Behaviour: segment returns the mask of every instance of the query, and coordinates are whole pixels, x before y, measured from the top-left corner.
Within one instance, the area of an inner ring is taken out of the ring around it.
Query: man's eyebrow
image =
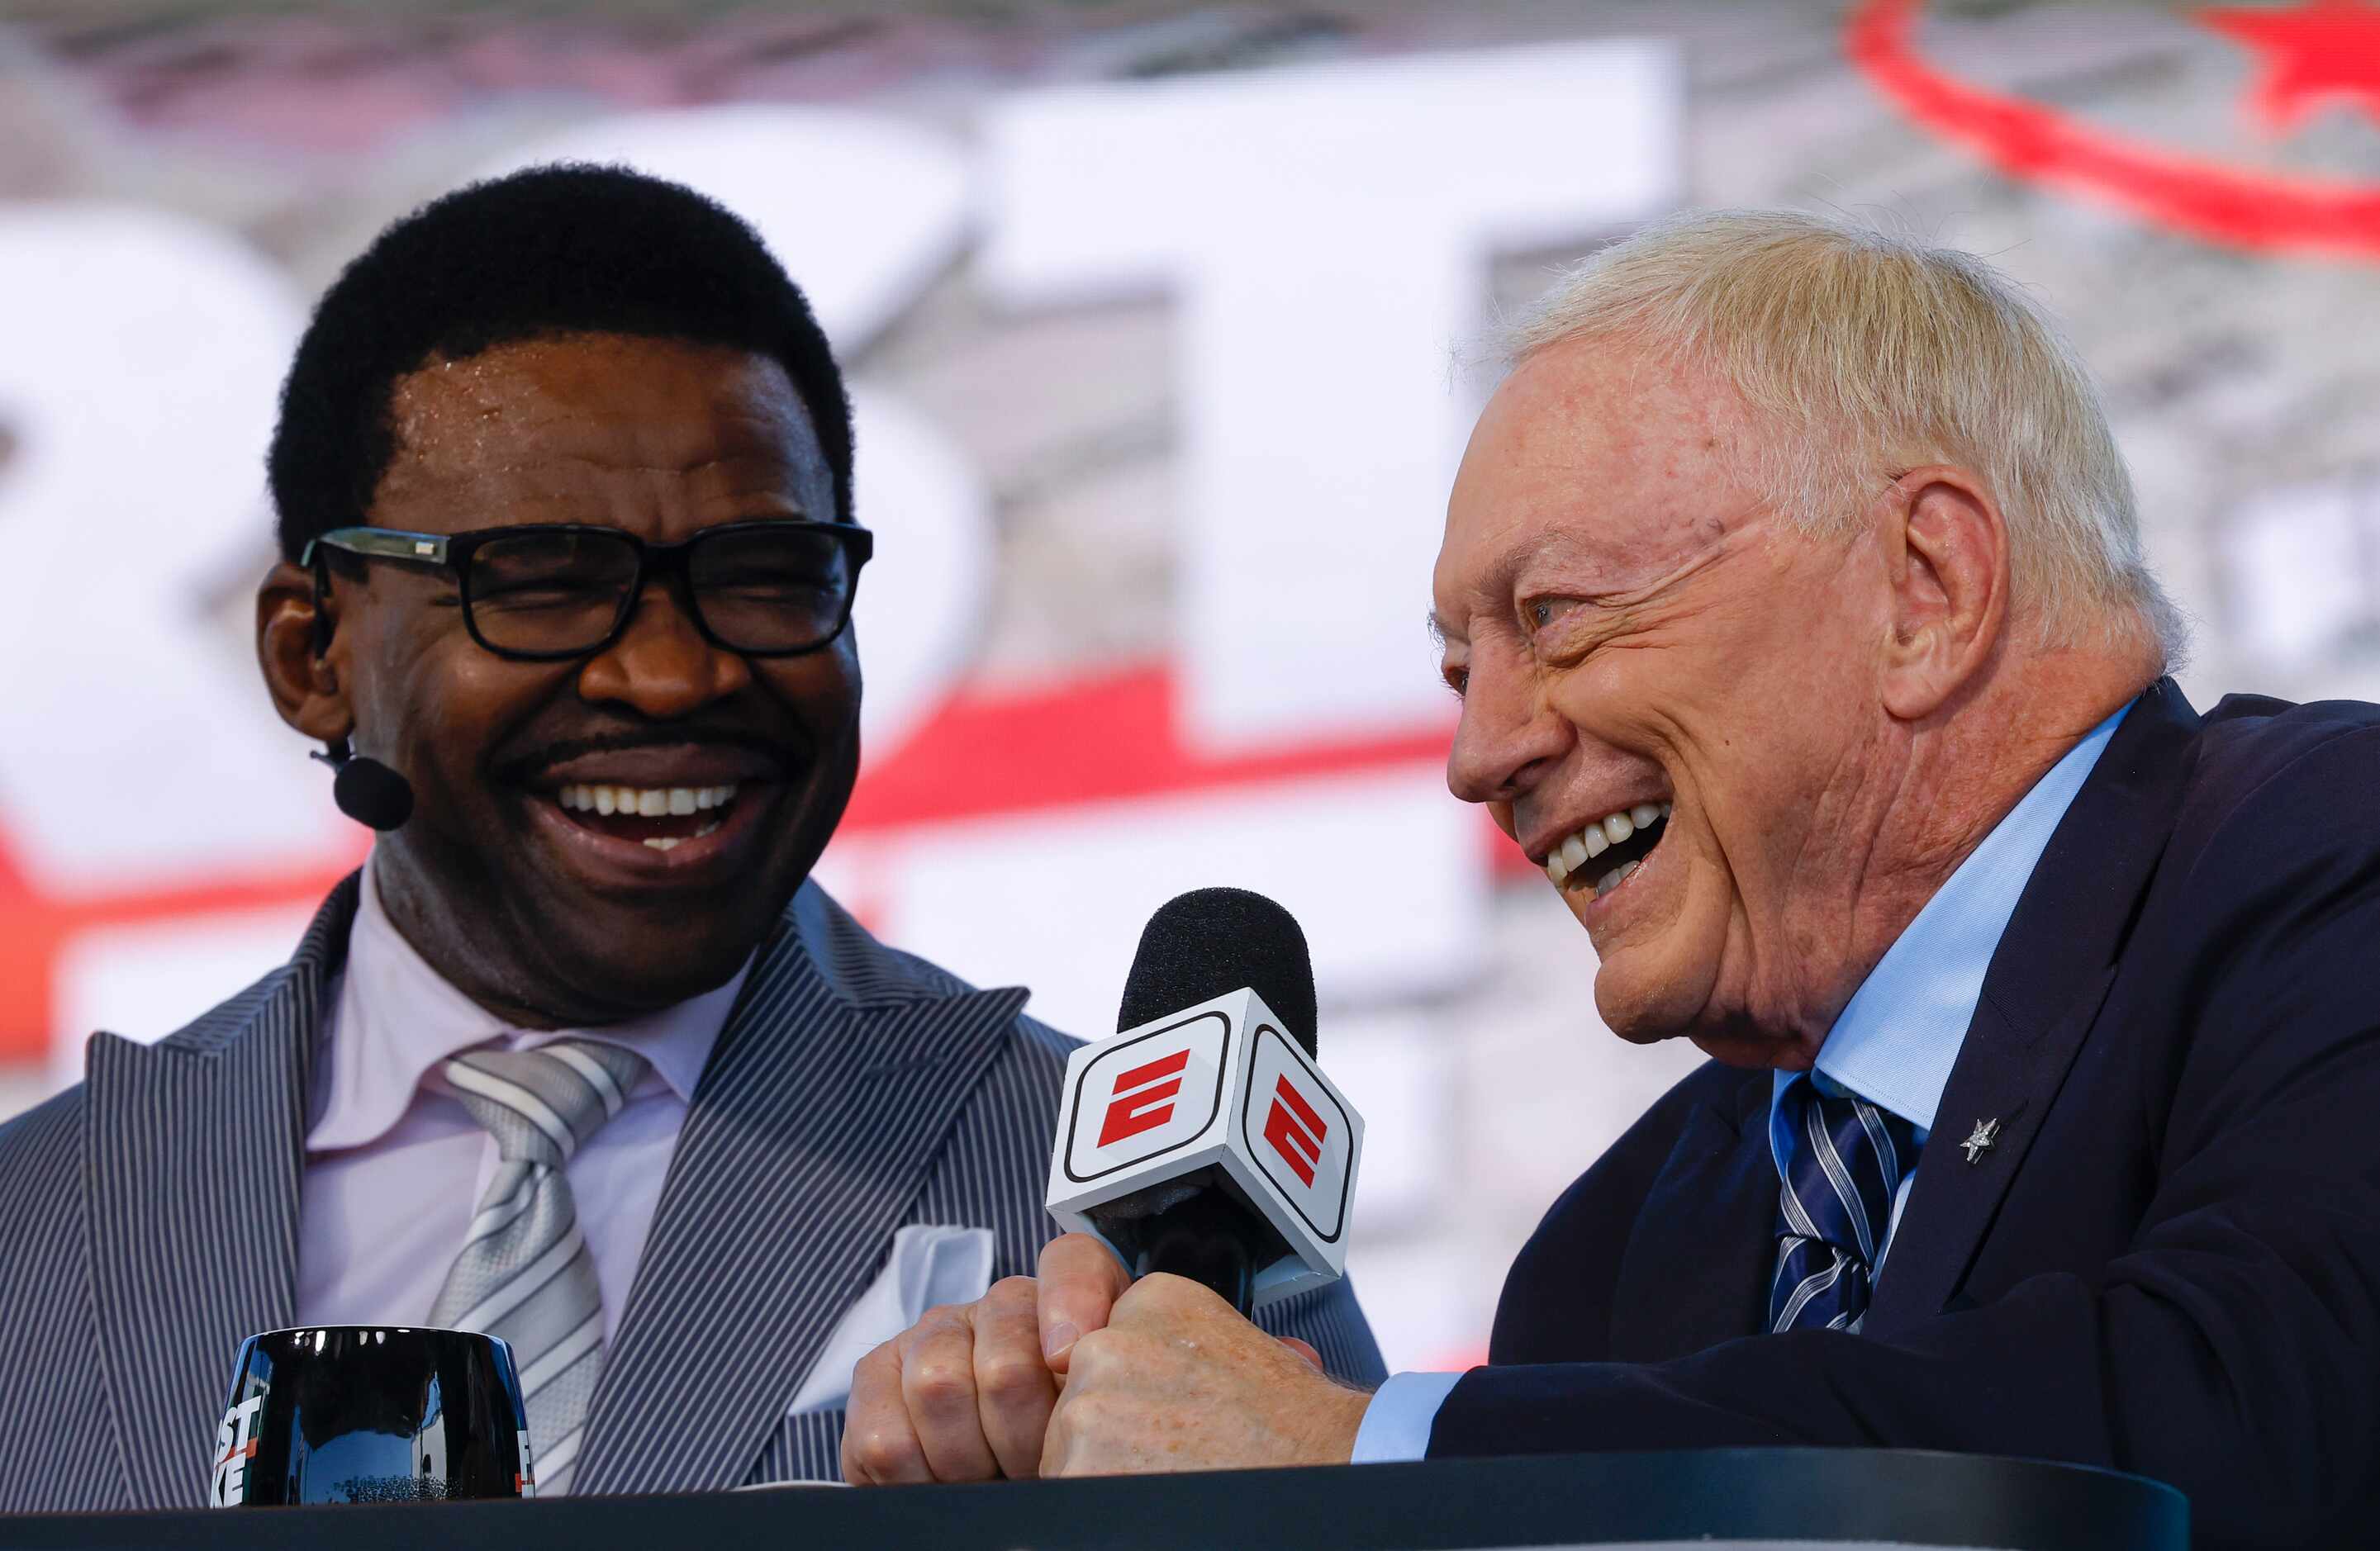
[[[1508,579],[1530,564],[1542,562],[1559,565],[1592,563],[1607,557],[1591,545],[1582,542],[1577,535],[1557,528],[1543,531],[1512,547],[1503,558],[1499,572]]]
[[[1442,650],[1447,641],[1447,634],[1434,608],[1425,612],[1424,625],[1432,643]]]
[[[1556,574],[1567,572],[1568,594],[1597,607],[1641,600],[1667,588],[1712,558],[1709,550],[1699,551],[1688,559],[1673,559],[1663,565],[1652,557],[1581,540],[1577,535],[1555,530],[1537,535],[1508,550],[1495,571],[1497,591],[1507,592],[1516,587],[1523,573],[1541,564]]]

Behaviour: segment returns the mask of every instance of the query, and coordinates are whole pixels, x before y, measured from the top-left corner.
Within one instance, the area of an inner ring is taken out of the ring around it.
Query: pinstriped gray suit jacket
[[[926,962],[882,946],[814,885],[806,883],[759,958],[697,1088],[596,1399],[576,1490],[584,1493],[699,1490],[839,1474],[840,1412],[786,1419],[787,1407],[836,1322],[878,1272],[895,1230],[911,1222],[979,1225],[995,1232],[995,1276],[1027,1272],[1052,1229],[1040,1206],[1068,1040],[1022,1014],[1024,989],[978,991]],[[0,1390],[30,1413],[0,1456],[0,1512],[198,1506],[235,1345],[249,1333],[294,1324],[303,1138],[323,991],[343,961],[358,886],[352,877],[326,901],[290,963],[154,1047],[101,1033],[90,1044],[87,1081],[0,1128]],[[1381,1363],[1344,1285],[1268,1310],[1267,1327],[1310,1339],[1342,1377],[1377,1383]]]

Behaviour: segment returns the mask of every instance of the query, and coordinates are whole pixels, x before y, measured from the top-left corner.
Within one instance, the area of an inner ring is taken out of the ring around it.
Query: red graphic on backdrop
[[[1451,722],[1392,733],[1318,739],[1272,749],[1219,755],[1195,747],[1184,733],[1179,678],[1168,664],[1142,664],[1028,692],[993,692],[964,687],[888,758],[863,776],[838,833],[855,835],[896,831],[910,825],[1051,811],[1076,806],[1185,794],[1257,790],[1271,783],[1365,772],[1445,757]],[[151,925],[229,912],[276,907],[311,909],[362,856],[368,837],[357,830],[352,851],[314,869],[64,900],[44,895],[11,863],[4,824],[0,826],[0,1060],[33,1057],[42,1050],[52,1018],[55,971],[71,939],[87,930]],[[1526,860],[1482,820],[1482,846],[1525,869]],[[953,783],[949,771],[968,770],[968,781]],[[303,757],[294,739],[290,757]]]
[[[1923,0],[1862,0],[1847,23],[1846,47],[1855,65],[1908,115],[2012,176],[2091,198],[2168,228],[2230,247],[2380,260],[2380,186],[2274,175],[2185,155],[2096,127],[2053,108],[1964,81],[1923,58],[1912,37]],[[2339,61],[2325,52],[2380,12],[2358,0],[2318,0],[2293,12],[2246,12],[2265,25],[2255,46],[2289,64],[2281,81],[2269,75],[2259,92],[2277,89],[2291,113],[2348,91],[2347,80],[2369,79],[2374,62]]]
[[[2216,7],[2199,10],[2193,18],[2262,55],[2265,71],[2250,99],[2251,111],[2267,130],[2283,131],[2321,108],[2343,102],[2380,119],[2380,11],[2362,0],[2311,0],[2292,9]]]

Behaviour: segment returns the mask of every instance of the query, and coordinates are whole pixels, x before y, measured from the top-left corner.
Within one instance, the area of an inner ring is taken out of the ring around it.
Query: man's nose
[[[654,580],[646,587],[622,636],[582,667],[578,685],[579,696],[591,702],[616,702],[655,720],[677,719],[745,688],[752,682],[750,665],[741,655],[711,644],[697,626],[681,583]]]
[[[1559,763],[1572,738],[1570,727],[1545,700],[1531,673],[1475,659],[1465,685],[1461,714],[1449,759],[1447,782],[1454,795],[1472,803],[1510,802],[1521,797]]]

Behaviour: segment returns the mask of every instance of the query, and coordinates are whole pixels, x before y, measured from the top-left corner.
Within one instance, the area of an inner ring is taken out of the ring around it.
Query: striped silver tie
[[[500,1162],[430,1316],[431,1326],[491,1333],[511,1343],[525,1394],[537,1484],[540,1496],[567,1492],[603,1358],[601,1300],[592,1257],[584,1243],[564,1164],[621,1108],[649,1063],[622,1047],[565,1039],[525,1051],[478,1050],[450,1059],[440,1069],[468,1111],[498,1142]]]

